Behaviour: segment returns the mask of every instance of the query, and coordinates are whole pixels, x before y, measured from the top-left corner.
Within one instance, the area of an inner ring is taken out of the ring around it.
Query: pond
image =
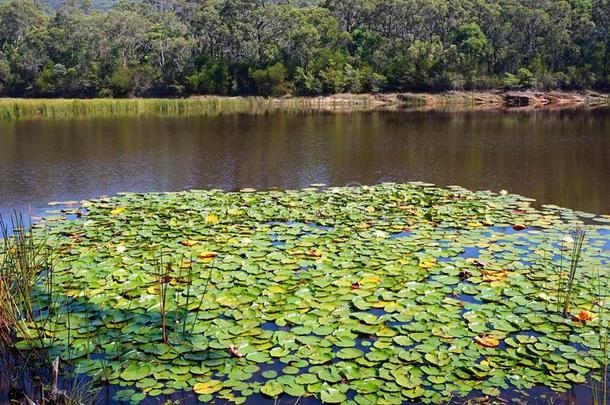
[[[79,376],[102,376],[107,383],[97,402],[158,404],[164,401],[232,403],[441,403],[483,402],[489,396],[533,403],[591,403],[593,391],[587,385],[605,362],[608,346],[599,344],[610,307],[606,293],[610,255],[610,109],[550,111],[428,111],[327,114],[282,113],[259,116],[37,120],[0,123],[0,215],[18,211],[50,215],[34,231],[57,249],[56,265],[43,273],[33,292],[35,321],[51,342],[49,353],[71,363]],[[577,248],[582,223],[587,223],[585,245]],[[37,346],[25,337],[17,345],[25,351]],[[566,271],[576,259],[576,274],[570,282]],[[79,206],[70,200],[87,200]]]
[[[239,115],[235,116],[172,118],[117,118],[82,120],[38,120],[0,123],[0,213],[6,214],[14,210],[26,211],[30,203],[34,212],[39,212],[47,202],[91,198],[124,191],[174,191],[217,188],[228,190],[250,187],[260,189],[305,187],[312,183],[324,183],[335,186],[355,184],[375,184],[385,181],[422,181],[443,185],[458,185],[474,190],[489,189],[498,191],[503,189],[549,203],[594,213],[607,213],[610,209],[610,109],[553,111],[387,112],[341,114],[276,114],[261,116]]]

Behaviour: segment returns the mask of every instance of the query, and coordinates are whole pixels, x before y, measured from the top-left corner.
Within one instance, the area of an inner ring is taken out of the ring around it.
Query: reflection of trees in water
[[[301,188],[313,183],[343,185],[352,183],[373,184],[385,181],[425,181],[442,185],[457,184],[473,189],[505,189],[546,202],[597,212],[607,208],[607,174],[610,170],[608,154],[610,140],[607,136],[610,118],[607,110],[503,112],[460,112],[360,113],[335,115],[281,114],[266,116],[233,116],[209,118],[152,118],[22,122],[2,125],[3,141],[0,150],[0,182],[6,184],[0,210],[7,212],[19,203],[26,209],[29,202],[41,205],[50,200],[88,198],[124,191],[174,191],[195,188]]]

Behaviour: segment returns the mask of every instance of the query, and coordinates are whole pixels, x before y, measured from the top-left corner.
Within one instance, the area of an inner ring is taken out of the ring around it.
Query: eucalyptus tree
[[[47,17],[37,5],[31,0],[11,0],[6,2],[0,3],[0,46],[10,45],[17,46],[24,40],[27,33],[32,29],[45,27],[48,21]]]
[[[315,94],[350,91],[444,90],[454,88],[490,88],[501,86],[556,88],[607,88],[610,84],[610,0],[227,0],[0,0],[0,95],[89,97],[96,96],[219,94]]]
[[[193,51],[195,46],[195,41],[189,34],[188,26],[181,22],[175,14],[167,12],[161,12],[150,17],[152,24],[148,27],[147,38],[148,47],[145,59],[156,71],[159,82],[158,87],[161,92],[183,94],[184,90],[183,79],[191,63]]]
[[[602,64],[602,72],[605,77],[606,83],[610,84],[610,61],[610,0],[594,0],[593,7],[593,18],[597,28],[597,35],[601,44]]]

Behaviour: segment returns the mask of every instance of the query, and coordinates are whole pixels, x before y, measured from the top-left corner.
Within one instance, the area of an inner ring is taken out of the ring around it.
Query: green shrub
[[[292,93],[292,84],[286,79],[287,73],[285,66],[281,63],[276,64],[266,68],[256,70],[251,73],[251,77],[256,86],[258,94],[265,96],[283,96]]]
[[[121,66],[115,70],[111,77],[110,82],[110,86],[112,89],[114,95],[119,97],[128,95],[132,88],[132,83],[134,79],[135,73],[134,69],[125,66]]]
[[[507,73],[503,81],[504,86],[510,89],[526,89],[535,88],[537,81],[533,74],[529,69],[525,68],[520,68],[515,75]]]
[[[232,93],[235,87],[233,79],[227,63],[220,61],[209,61],[193,74],[187,77],[188,86],[190,91],[196,94],[211,94],[226,95]]]

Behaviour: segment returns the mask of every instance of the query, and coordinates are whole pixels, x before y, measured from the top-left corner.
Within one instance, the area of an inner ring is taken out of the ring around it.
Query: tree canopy
[[[288,94],[309,95],[344,92],[365,92],[463,89],[514,88],[575,89],[590,88],[607,89],[610,85],[610,0],[205,0],[0,0],[0,95],[30,97],[82,97],[183,96],[192,94],[251,95],[279,96]]]

